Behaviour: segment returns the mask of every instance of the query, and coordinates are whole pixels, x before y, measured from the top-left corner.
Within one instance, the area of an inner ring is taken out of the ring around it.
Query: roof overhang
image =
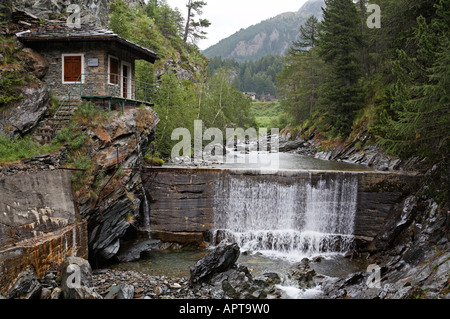
[[[55,35],[50,32],[47,35],[44,31],[37,34],[29,30],[15,34],[22,43],[46,43],[51,42],[56,43],[79,42],[99,42],[97,41],[114,43],[120,47],[130,52],[138,59],[146,60],[151,63],[155,63],[159,58],[157,54],[151,50],[142,46],[125,39],[116,34],[111,32],[99,33],[91,35],[77,35],[76,31],[71,33],[67,32],[61,34]]]

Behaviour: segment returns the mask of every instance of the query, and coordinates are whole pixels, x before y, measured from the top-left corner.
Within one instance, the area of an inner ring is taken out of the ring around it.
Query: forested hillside
[[[276,97],[276,81],[277,75],[281,72],[283,64],[283,57],[279,55],[267,55],[255,61],[246,61],[240,63],[233,59],[223,59],[220,57],[215,57],[210,60],[208,67],[209,73],[212,74],[219,68],[226,68],[230,70],[233,76],[233,83],[236,88],[242,92],[255,92],[257,96],[269,94]]]
[[[366,22],[369,15],[366,9],[367,1],[359,1],[355,4],[352,0],[326,0],[322,24],[312,17],[302,27],[300,40],[292,44],[286,57],[282,72],[279,76],[279,93],[282,98],[282,107],[286,115],[282,117],[291,128],[293,136],[308,136],[313,132],[336,145],[339,141],[348,143],[361,134],[367,137],[365,143],[380,146],[390,154],[402,158],[418,157],[425,160],[421,163],[425,166],[440,162],[444,170],[440,176],[448,181],[448,157],[449,153],[450,95],[449,75],[450,41],[449,33],[450,9],[450,0],[378,0],[381,10],[381,28],[368,28]],[[448,194],[443,193],[441,199],[445,201]]]
[[[448,154],[449,144],[448,126],[450,122],[449,105],[449,24],[449,0],[434,1],[420,0],[379,0],[382,14],[381,27],[371,29],[366,26],[366,0],[355,5],[351,0],[327,0],[322,24],[312,17],[303,27],[301,39],[292,45],[285,59],[283,70],[279,76],[280,88],[284,98],[283,107],[290,116],[292,124],[305,130],[314,126],[323,134],[331,138],[344,138],[358,125],[368,120],[370,132],[376,137],[376,141],[393,154],[407,156],[414,154],[444,157]]]

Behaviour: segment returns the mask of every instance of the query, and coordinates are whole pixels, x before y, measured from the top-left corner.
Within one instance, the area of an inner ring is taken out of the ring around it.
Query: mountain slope
[[[229,37],[208,48],[202,52],[208,58],[219,56],[223,58],[233,58],[237,61],[241,62],[247,60],[255,60],[269,54],[274,54],[283,55],[289,47],[293,41],[297,40],[300,26],[305,23],[309,16],[313,15],[320,19],[322,14],[321,7],[324,7],[324,0],[309,0],[296,12],[287,12],[261,22],[245,29],[242,29]]]

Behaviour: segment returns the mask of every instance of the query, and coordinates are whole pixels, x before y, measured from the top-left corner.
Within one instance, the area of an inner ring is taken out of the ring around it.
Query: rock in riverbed
[[[206,256],[195,264],[191,269],[190,274],[191,272],[190,282],[191,286],[204,282],[208,282],[213,276],[226,271],[232,268],[237,260],[240,254],[240,250],[238,244],[220,244],[219,246]]]

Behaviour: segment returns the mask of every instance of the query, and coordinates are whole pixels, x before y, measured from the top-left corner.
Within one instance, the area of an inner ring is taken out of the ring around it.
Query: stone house
[[[133,101],[150,105],[152,104],[152,89],[149,84],[136,81],[135,76],[135,60],[143,60],[154,63],[158,58],[155,52],[129,41],[106,29],[93,25],[83,24],[79,27],[71,27],[63,22],[54,22],[36,26],[30,29],[16,34],[19,40],[26,46],[38,52],[49,61],[49,70],[43,79],[57,98],[63,100],[69,97],[75,100],[86,99],[102,99],[110,102],[129,102]]]

